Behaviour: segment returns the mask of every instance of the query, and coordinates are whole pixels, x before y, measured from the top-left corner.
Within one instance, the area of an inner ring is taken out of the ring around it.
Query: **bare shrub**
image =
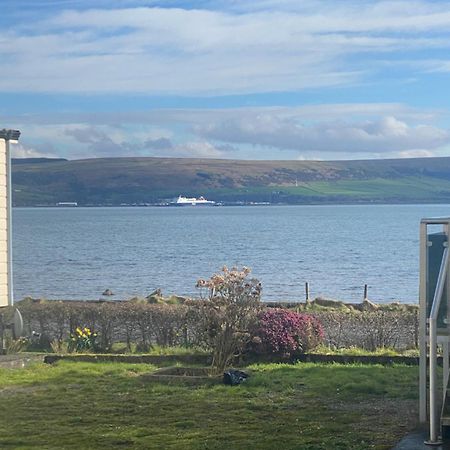
[[[119,305],[117,313],[117,317],[122,327],[125,336],[126,350],[131,353],[132,349],[132,343],[136,341],[136,337],[138,333],[139,326],[138,325],[138,320],[139,314],[142,309],[140,305],[132,302],[127,302]]]
[[[255,323],[260,304],[261,290],[261,285],[257,279],[248,279],[250,269],[244,268],[240,271],[235,268],[230,270],[225,266],[220,274],[215,274],[208,280],[201,280],[197,281],[197,287],[205,293],[207,301],[203,302],[202,317],[210,347],[213,353],[212,368],[213,373],[220,373],[228,366],[233,358],[239,354],[250,339],[250,329]]]
[[[348,312],[333,310],[312,313],[321,321],[324,329],[326,345],[336,348],[351,347],[360,347],[370,351],[385,347],[400,349],[416,348],[418,343],[418,312],[401,310],[355,311]]]
[[[183,330],[183,339],[185,347],[191,346],[203,348],[208,348],[209,342],[207,328],[203,319],[204,301],[202,300],[195,300],[186,305],[187,308],[185,318],[185,322]]]
[[[151,309],[152,317],[152,331],[156,344],[163,347],[181,345],[183,340],[183,331],[185,323],[186,307],[182,305],[156,305]]]

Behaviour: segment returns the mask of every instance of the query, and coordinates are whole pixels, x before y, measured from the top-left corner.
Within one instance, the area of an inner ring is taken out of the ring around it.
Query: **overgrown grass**
[[[0,369],[0,449],[44,448],[49,449],[103,449],[122,448],[145,449],[349,449],[388,449],[409,429],[414,426],[417,398],[417,368],[404,366],[334,365],[306,364],[256,364],[249,367],[253,376],[245,383],[237,387],[168,385],[146,381],[139,375],[154,370],[155,366],[111,363],[77,363],[60,361],[55,367],[39,364],[23,369]]]
[[[387,356],[391,357],[396,356],[419,356],[419,350],[417,349],[399,350],[391,348],[383,347],[385,348],[378,348],[374,351],[370,351],[359,347],[333,348],[323,345],[314,349],[313,353],[328,355],[338,355],[361,356]]]
[[[164,355],[170,356],[175,355],[202,355],[210,353],[204,349],[198,347],[174,346],[165,346],[153,345],[148,351],[144,352],[138,350],[136,344],[133,343],[131,346],[131,353],[134,354],[157,355],[161,356]],[[126,344],[121,342],[112,344],[112,353],[126,353]]]

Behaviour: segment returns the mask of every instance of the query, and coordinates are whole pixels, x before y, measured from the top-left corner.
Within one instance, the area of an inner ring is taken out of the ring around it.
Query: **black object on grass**
[[[241,384],[244,381],[249,377],[249,375],[243,371],[239,370],[231,369],[223,373],[223,384],[233,386]]]

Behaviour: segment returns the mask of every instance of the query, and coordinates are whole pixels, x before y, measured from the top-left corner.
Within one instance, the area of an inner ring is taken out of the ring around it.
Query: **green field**
[[[446,198],[450,196],[450,181],[423,177],[407,177],[395,179],[384,179],[380,178],[368,180],[341,180],[333,182],[312,182],[301,191],[296,191],[297,188],[292,188],[287,191],[306,195],[329,196],[343,196],[370,200],[371,199],[379,201],[384,199],[397,200],[404,198],[408,198],[417,200],[436,199]]]
[[[0,369],[0,449],[108,449],[119,448],[142,449],[275,449],[388,449],[415,425],[417,416],[417,367],[368,365],[264,364],[251,366],[252,377],[245,383],[237,387],[169,385],[144,380],[140,375],[155,370],[154,366],[139,364],[61,362],[53,366],[38,363],[24,369]]]
[[[223,198],[230,199],[236,197],[248,200],[255,199],[263,201],[294,203],[318,203],[325,202],[334,203],[375,202],[379,203],[386,202],[401,203],[416,202],[435,202],[450,201],[450,181],[424,177],[406,177],[395,179],[385,179],[381,178],[365,180],[312,181],[299,186],[278,186],[242,188],[233,190],[229,189],[212,191],[208,194],[216,198]]]

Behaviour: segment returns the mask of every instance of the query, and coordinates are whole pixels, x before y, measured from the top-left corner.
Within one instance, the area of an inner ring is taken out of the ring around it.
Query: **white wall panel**
[[[0,197],[1,201],[0,206],[0,306],[8,306],[8,244],[7,221],[7,207],[8,201],[6,184],[7,186],[7,165],[6,144],[4,140],[0,138]]]

